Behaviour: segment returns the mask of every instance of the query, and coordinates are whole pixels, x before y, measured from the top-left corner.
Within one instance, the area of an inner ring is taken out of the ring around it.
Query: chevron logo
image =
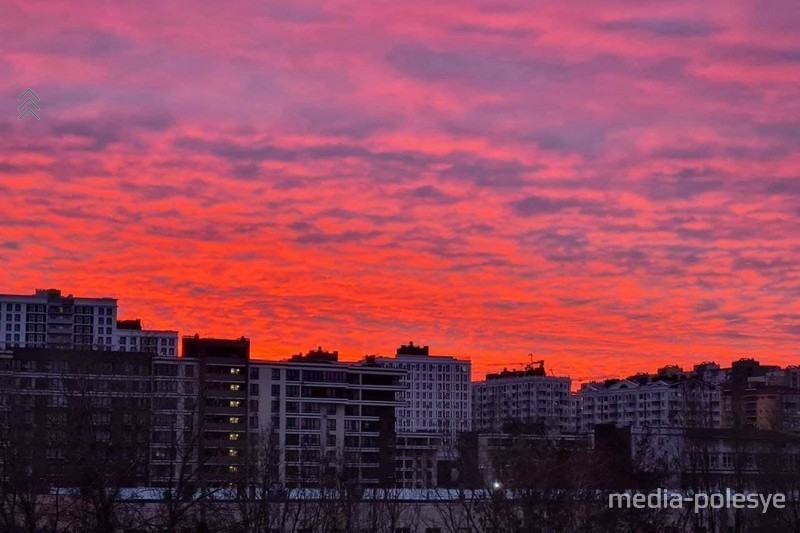
[[[40,108],[34,100],[39,101],[41,100],[32,89],[28,88],[17,100],[21,101],[28,96],[18,108],[18,112],[24,110],[18,118],[20,120],[27,115],[30,114],[38,120],[40,120],[39,116],[36,114],[35,110],[40,110]]]

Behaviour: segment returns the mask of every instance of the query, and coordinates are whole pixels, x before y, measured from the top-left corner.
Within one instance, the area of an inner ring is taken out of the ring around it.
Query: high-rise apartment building
[[[61,291],[54,289],[39,290],[32,295],[22,295],[0,294],[0,349],[16,347],[69,349],[111,349],[115,340],[117,313],[117,300],[113,298],[87,298],[61,295]]]
[[[17,347],[24,348],[46,348],[80,350],[146,351],[162,355],[177,356],[178,331],[144,330],[140,319],[130,320],[118,320],[118,306],[116,298],[97,298],[66,296],[56,289],[37,289],[33,295],[0,294],[0,349]]]
[[[198,429],[201,433],[198,462],[201,482],[208,486],[241,486],[246,483],[248,443],[250,431],[249,410],[250,387],[254,387],[257,395],[257,384],[251,385],[249,380],[250,362],[249,358],[250,342],[247,338],[227,339],[201,338],[196,335],[182,338],[182,360],[196,361],[200,387],[199,396]]]
[[[251,362],[251,369],[256,370],[258,391],[257,404],[259,437],[263,442],[272,439],[279,450],[277,470],[281,483],[291,486],[318,486],[330,483],[345,482],[376,486],[392,486],[395,481],[395,412],[403,403],[398,397],[402,390],[400,382],[404,372],[377,365],[374,359],[368,358],[361,362],[347,363],[338,361],[338,352],[328,352],[319,348],[304,355],[297,355],[280,362]]]
[[[143,349],[143,353],[151,354],[152,372],[152,429],[150,441],[149,484],[156,487],[184,488],[199,480],[201,472],[196,471],[202,442],[201,424],[199,416],[202,385],[200,381],[199,360],[192,358],[179,358],[174,355],[160,355]]]
[[[428,346],[415,346],[412,342],[397,349],[395,357],[375,357],[375,362],[384,367],[402,370],[405,374],[400,383],[404,389],[400,397],[406,404],[398,410],[397,423],[397,431],[402,434],[423,433],[438,435],[452,442],[458,434],[471,430],[471,362],[450,356],[432,355]]]
[[[501,432],[510,424],[521,424],[531,426],[539,426],[542,431],[553,434],[575,433],[577,428],[576,407],[571,397],[571,379],[567,377],[547,376],[543,364],[537,367],[529,366],[525,370],[514,371],[504,370],[498,373],[487,374],[485,381],[477,382],[472,385],[473,426],[475,430],[486,432]]]

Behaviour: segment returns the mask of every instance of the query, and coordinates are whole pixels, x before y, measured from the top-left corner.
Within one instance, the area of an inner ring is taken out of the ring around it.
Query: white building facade
[[[515,371],[505,370],[499,373],[487,375],[485,381],[472,383],[473,426],[475,430],[486,432],[501,432],[508,423],[540,424],[545,432],[552,434],[568,434],[577,432],[577,423],[576,416],[577,406],[571,395],[571,379],[567,377],[547,376],[542,365],[538,367],[529,366],[525,370]]]
[[[580,409],[580,423],[582,431],[590,431],[595,424],[613,424],[619,426],[644,427],[686,427],[719,428],[721,423],[721,392],[719,386],[694,379],[685,379],[674,381],[657,380],[642,382],[629,379],[584,384],[578,394],[581,400]]]
[[[0,294],[0,349],[21,348],[89,349],[97,350],[142,351],[168,356],[177,356],[178,331],[143,330],[139,319],[118,322],[118,301],[114,298],[75,297],[71,294],[64,296],[58,289],[38,289],[31,295]]]
[[[129,351],[133,352],[138,351],[153,353],[164,356],[177,356],[178,335],[178,331],[170,330],[150,330],[142,329],[141,320],[131,320],[119,321],[117,324],[117,332],[114,345],[119,351]]]
[[[416,346],[411,342],[398,348],[395,357],[375,357],[376,363],[382,366],[404,371],[406,376],[400,381],[405,390],[399,395],[406,404],[397,410],[397,434],[425,433],[442,436],[445,440],[454,439],[460,433],[470,431],[472,426],[471,401],[471,362],[450,356],[442,356],[430,355],[428,346]]]
[[[32,295],[22,295],[0,294],[0,349],[19,347],[23,348],[98,349],[110,349],[114,344],[116,334],[117,300],[113,298],[81,298],[70,295],[62,296],[61,291],[54,289],[39,289]]]

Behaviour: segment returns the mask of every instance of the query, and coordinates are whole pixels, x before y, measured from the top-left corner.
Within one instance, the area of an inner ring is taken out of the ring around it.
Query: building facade
[[[109,489],[147,484],[150,480],[153,400],[153,355],[148,353],[91,352],[42,348],[14,348],[0,351],[0,441],[2,471],[15,490],[35,489],[37,483],[58,487],[79,487],[87,479],[95,479]]]
[[[132,320],[118,320],[113,348],[122,351],[144,351],[164,356],[177,356],[178,346],[178,332],[171,330],[155,330],[143,329],[140,318]]]
[[[39,289],[32,295],[22,295],[0,294],[0,349],[16,348],[97,349],[111,349],[115,341],[117,313],[117,300],[113,298],[88,298],[64,296],[56,289]]]
[[[473,426],[476,431],[489,432],[500,432],[510,424],[537,426],[545,433],[556,434],[564,434],[575,433],[577,429],[576,412],[577,407],[571,396],[571,379],[567,377],[547,376],[542,361],[538,367],[530,366],[520,371],[505,371],[487,375],[485,381],[473,383],[472,390]]]
[[[257,396],[257,384],[250,385],[250,342],[247,338],[229,339],[201,338],[197,335],[182,338],[182,360],[196,361],[200,389],[198,395],[198,422],[199,442],[198,459],[199,477],[205,486],[238,487],[246,485],[250,435],[249,402],[251,395],[250,387],[256,387],[253,391]]]
[[[274,442],[279,452],[276,458],[279,483],[291,486],[317,486],[321,484],[354,483],[361,485],[392,486],[395,482],[396,409],[402,406],[400,381],[404,375],[402,371],[380,366],[371,357],[357,363],[346,363],[338,361],[338,352],[328,352],[319,348],[280,362],[252,362],[252,368],[258,371],[257,423],[261,442]]]
[[[450,356],[442,356],[430,355],[429,346],[415,346],[412,342],[397,349],[395,358],[375,356],[376,363],[382,366],[403,371],[405,375],[400,382],[404,389],[399,397],[406,403],[399,409],[397,419],[397,432],[403,434],[424,433],[440,435],[447,440],[454,440],[458,433],[471,431],[471,362]]]
[[[38,289],[31,295],[0,294],[0,349],[21,348],[40,348],[84,350],[146,351],[163,355],[177,356],[178,331],[171,331],[143,329],[141,320],[118,320],[118,301],[114,298],[94,298],[65,295],[58,289]]]
[[[618,426],[647,427],[687,427],[720,428],[722,413],[721,391],[719,386],[707,383],[696,379],[677,376],[671,381],[656,379],[652,381],[646,376],[635,378],[583,384],[578,394],[580,401],[580,427],[583,432],[591,431],[593,426],[601,424],[612,424]]]

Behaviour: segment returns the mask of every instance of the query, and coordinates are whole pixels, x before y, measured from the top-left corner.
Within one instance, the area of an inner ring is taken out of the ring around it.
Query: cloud
[[[595,0],[534,5],[513,1],[423,3],[412,0],[399,11],[384,3],[239,2],[222,10],[215,1],[116,3],[112,14],[91,3],[0,3],[0,28],[5,44],[0,92],[10,103],[29,85],[42,96],[42,121],[0,120],[0,246],[4,250],[0,284],[7,293],[56,284],[74,294],[115,294],[129,313],[186,332],[223,336],[248,334],[257,357],[281,357],[320,342],[337,346],[348,359],[372,352],[391,352],[413,329],[438,352],[472,357],[476,375],[516,354],[535,352],[573,375],[632,373],[669,363],[690,364],[698,354],[725,363],[744,354],[767,354],[774,363],[796,362],[797,279],[800,176],[798,161],[796,2],[781,0],[774,10],[747,4],[733,15],[722,1],[698,4]]]
[[[700,20],[669,18],[632,18],[609,21],[598,24],[599,29],[606,31],[639,32],[661,37],[679,38],[694,37],[708,37],[719,33],[723,30],[716,24],[707,20]]]

